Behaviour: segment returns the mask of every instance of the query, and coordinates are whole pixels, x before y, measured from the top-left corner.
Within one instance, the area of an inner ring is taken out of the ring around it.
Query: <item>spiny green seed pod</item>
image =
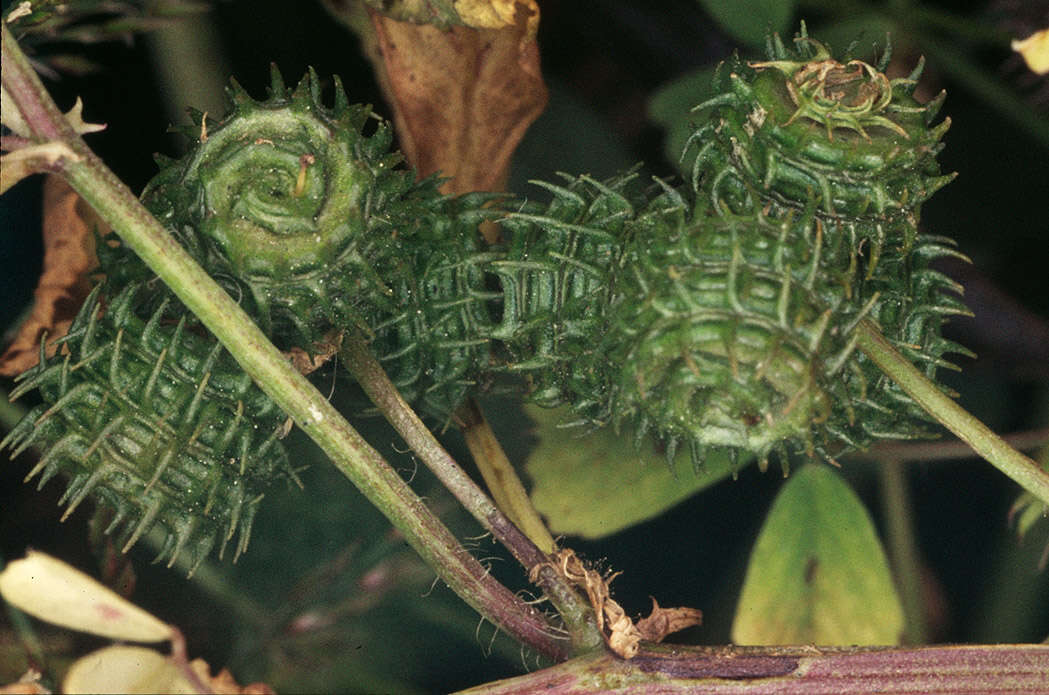
[[[853,331],[861,319],[871,319],[931,376],[946,363],[943,353],[960,350],[939,334],[944,317],[966,312],[953,293],[961,288],[927,266],[936,257],[955,253],[948,241],[918,234],[919,204],[952,177],[940,176],[935,160],[946,124],[930,125],[938,105],[921,106],[910,97],[916,77],[891,82],[878,69],[857,61],[838,63],[819,45],[802,36],[794,53],[773,40],[770,61],[744,66],[737,61],[717,79],[723,93],[697,108],[711,117],[692,137],[698,149],[689,196],[671,192],[640,220],[618,292],[622,298],[614,313],[615,326],[606,339],[611,361],[626,365],[618,385],[618,417],[636,413],[670,443],[686,442],[698,461],[705,446],[720,446],[765,460],[771,451],[801,444],[808,453],[830,457],[877,439],[920,436],[925,413],[854,349]]]
[[[58,342],[64,354],[49,360],[42,352],[39,364],[22,375],[12,398],[37,388],[45,403],[31,410],[0,444],[13,449],[13,456],[33,445],[42,449],[42,457],[26,479],[40,475],[40,486],[59,473],[70,479],[60,503],[67,505],[64,519],[89,496],[115,513],[106,533],[116,532],[125,552],[149,529],[160,527],[166,535],[157,558],[173,564],[180,555],[188,556],[191,573],[217,544],[221,553],[236,534],[235,556],[245,550],[263,492],[277,479],[298,482],[278,437],[285,417],[213,338],[204,338],[190,331],[184,318],[173,325],[165,320],[163,306],[144,322],[134,314],[139,288],[131,286],[118,295],[102,314],[100,287],[87,299],[66,336]]]
[[[621,278],[621,299],[614,311],[615,324],[606,341],[610,360],[621,365],[616,416],[638,416],[638,436],[651,426],[666,443],[671,461],[679,441],[690,445],[694,464],[701,464],[706,447],[721,447],[765,459],[774,447],[785,453],[786,445],[799,441],[812,453],[814,432],[826,424],[839,406],[830,386],[841,381],[853,346],[839,337],[850,327],[842,325],[841,297],[823,297],[819,291],[820,256],[793,242],[792,236],[805,233],[811,219],[773,221],[762,215],[741,216],[726,212],[716,216],[690,216],[683,200],[675,194],[668,196],[668,210],[650,214],[634,242],[634,261]]]
[[[274,339],[308,348],[335,325],[364,325],[375,305],[391,311],[396,300],[380,273],[397,241],[386,210],[391,202],[413,194],[410,173],[395,168],[401,157],[388,153],[392,134],[383,122],[370,137],[361,133],[372,112],[366,106],[350,105],[336,77],[334,107],[322,104],[320,81],[312,70],[293,91],[286,89],[275,67],[268,100],[255,102],[235,82],[227,92],[233,107],[219,124],[202,119],[195,147],[181,160],[167,162],[143,192],[143,204],[185,244],[209,274],[226,282],[235,297],[241,294],[246,309]]]
[[[398,154],[389,152],[392,136],[384,122],[367,138],[361,132],[371,114],[370,107],[349,104],[337,78],[332,109],[321,103],[319,78],[311,71],[293,91],[286,90],[275,68],[268,100],[257,103],[235,84],[228,90],[233,107],[220,123],[202,127],[193,150],[178,162],[167,162],[146,189],[142,201],[181,241],[210,274],[219,279],[277,344],[311,348],[331,330],[361,330],[372,342],[373,348],[404,395],[430,414],[447,415],[477,383],[477,364],[487,361],[488,343],[480,326],[488,324],[484,275],[473,258],[479,251],[478,224],[492,214],[483,209],[492,196],[477,195],[454,198],[439,193],[435,178],[415,183]],[[102,260],[102,271],[127,278],[126,255]]]

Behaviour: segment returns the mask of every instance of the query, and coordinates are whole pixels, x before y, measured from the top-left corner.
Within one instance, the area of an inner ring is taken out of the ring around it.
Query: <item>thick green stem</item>
[[[62,141],[73,154],[55,162],[54,167],[73,187],[214,334],[249,375],[322,448],[336,466],[386,516],[420,555],[461,598],[515,639],[557,659],[565,656],[568,644],[554,636],[545,618],[492,578],[484,567],[459,544],[451,533],[372,447],[359,435],[302,374],[298,373],[243,311],[142,206],[132,192],[104,165],[71,128],[44,88],[6,26],[2,27],[3,87],[39,141]]]
[[[978,454],[1043,502],[1049,505],[1049,475],[1032,460],[1012,447],[980,421],[962,408],[936,385],[922,374],[882,336],[877,327],[868,321],[862,321],[856,330],[857,347],[924,409],[945,427],[966,443]]]

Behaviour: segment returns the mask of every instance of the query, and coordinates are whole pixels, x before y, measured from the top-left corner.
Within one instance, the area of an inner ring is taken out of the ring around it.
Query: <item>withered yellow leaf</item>
[[[534,0],[455,0],[453,4],[455,10],[464,24],[474,28],[498,29],[515,26],[522,15],[525,20],[528,38],[533,38],[537,32],[539,20],[539,8]]]
[[[93,652],[75,661],[67,672],[63,683],[62,692],[67,694],[82,693],[119,693],[138,694],[155,693],[192,694],[199,692],[170,658],[152,649],[138,646],[111,646]]]
[[[143,642],[158,642],[172,638],[172,628],[151,614],[129,602],[88,575],[45,553],[30,550],[25,558],[9,563],[0,574],[0,592],[5,600],[25,612],[41,620],[72,629],[114,639]]]

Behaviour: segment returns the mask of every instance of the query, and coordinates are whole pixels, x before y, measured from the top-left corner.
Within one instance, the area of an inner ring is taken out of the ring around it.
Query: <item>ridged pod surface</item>
[[[501,351],[491,367],[493,373],[510,373],[525,379],[529,399],[546,408],[571,403],[589,421],[600,422],[616,371],[597,350],[598,339],[607,324],[607,310],[616,291],[616,276],[620,270],[624,236],[636,215],[637,206],[644,203],[634,175],[625,175],[602,183],[587,177],[565,177],[564,186],[534,181],[552,195],[550,203],[522,203],[500,221],[509,241],[492,249],[485,269],[497,278],[500,296],[493,313],[497,318],[489,333]]]
[[[801,35],[791,51],[776,39],[770,43],[770,61],[747,64],[735,61],[721,67],[716,83],[721,93],[696,109],[709,118],[692,135],[696,153],[690,190],[668,194],[640,222],[629,256],[633,269],[626,273],[615,318],[618,328],[608,336],[610,358],[627,365],[619,385],[621,416],[636,412],[667,439],[689,443],[699,460],[704,446],[724,446],[765,459],[771,450],[796,447],[829,457],[879,438],[906,438],[921,434],[924,412],[853,348],[853,332],[861,319],[869,318],[930,376],[945,362],[944,352],[962,351],[939,334],[944,317],[967,312],[953,293],[961,288],[928,266],[932,259],[955,252],[948,241],[919,234],[920,204],[952,177],[940,176],[935,157],[948,122],[931,125],[940,102],[922,106],[910,97],[917,76],[891,81],[877,68],[858,61],[836,62],[820,44]]]
[[[433,178],[419,184],[411,198],[403,200],[397,210],[389,215],[397,248],[385,258],[385,265],[377,267],[393,301],[380,307],[371,304],[363,326],[373,351],[403,395],[425,414],[445,421],[469,393],[481,389],[488,380],[487,370],[492,348],[490,303],[499,295],[487,286],[485,267],[492,255],[483,249],[478,226],[495,213],[485,205],[492,200],[491,194],[473,194],[454,198],[438,194]]]
[[[172,564],[183,554],[194,570],[215,546],[222,552],[233,538],[236,556],[246,548],[262,493],[277,480],[298,481],[278,436],[285,416],[213,338],[195,335],[184,318],[176,323],[165,320],[164,306],[145,321],[134,314],[140,287],[129,286],[102,309],[100,286],[92,293],[61,342],[61,354],[49,360],[43,353],[39,364],[22,375],[12,398],[37,388],[45,403],[32,409],[0,443],[0,448],[11,447],[14,455],[33,445],[43,452],[27,480],[40,475],[39,487],[59,473],[70,480],[61,501],[67,517],[89,496],[114,513],[106,533],[115,532],[125,551],[153,527],[162,527],[165,537],[157,558]]]

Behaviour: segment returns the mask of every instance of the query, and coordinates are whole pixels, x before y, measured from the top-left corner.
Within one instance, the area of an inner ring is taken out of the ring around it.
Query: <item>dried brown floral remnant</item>
[[[609,585],[619,573],[604,576],[595,570],[587,568],[571,549],[564,549],[557,553],[549,564],[571,583],[584,589],[595,613],[598,627],[611,651],[622,658],[630,659],[637,655],[641,641],[659,642],[669,634],[701,623],[702,613],[697,609],[683,607],[664,609],[653,598],[653,609],[650,615],[635,624],[616,601],[610,598]],[[533,581],[541,565],[532,569]]]
[[[512,154],[524,133],[546,105],[547,91],[541,75],[535,33],[539,10],[532,2],[496,3],[506,25],[499,28],[474,28],[459,25],[444,30],[432,25],[396,21],[373,10],[370,15],[378,57],[376,73],[392,107],[401,148],[422,177],[438,171],[452,179],[446,185],[448,193],[503,189]]]

